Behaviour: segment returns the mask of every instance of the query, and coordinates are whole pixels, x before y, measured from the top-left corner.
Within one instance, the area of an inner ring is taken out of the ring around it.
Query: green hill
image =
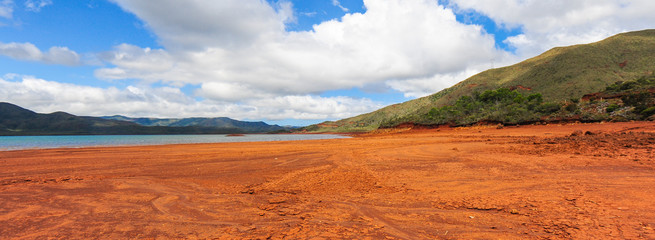
[[[218,128],[222,128],[226,129],[231,128],[238,129],[247,133],[262,133],[284,131],[290,130],[292,128],[287,128],[276,125],[270,125],[264,122],[252,122],[235,120],[227,117],[209,118],[133,118],[117,115],[115,116],[101,117],[104,119],[118,120],[132,122],[144,126],[184,127],[195,127]]]
[[[481,92],[503,88],[514,89],[527,95],[538,93],[542,95],[545,102],[561,102],[573,99],[579,99],[586,94],[604,91],[609,86],[620,81],[632,81],[642,77],[652,75],[655,68],[655,29],[619,34],[595,43],[554,48],[538,56],[508,67],[487,70],[446,89],[432,95],[402,103],[389,106],[373,112],[334,122],[327,122],[306,127],[306,131],[321,132],[371,131],[382,126],[388,127],[407,122],[422,124],[433,124],[434,121],[426,117],[432,109],[454,104],[463,96],[470,96],[475,92]]]
[[[0,136],[13,135],[122,135],[145,134],[216,134],[239,133],[245,133],[245,131],[235,127],[214,127],[192,126],[177,127],[161,126],[143,126],[132,122],[92,117],[77,116],[62,112],[58,112],[47,114],[37,113],[9,103],[0,102]]]

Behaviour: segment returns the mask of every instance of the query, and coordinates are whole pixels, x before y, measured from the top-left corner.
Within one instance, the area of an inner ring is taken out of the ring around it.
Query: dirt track
[[[276,239],[477,239],[655,239],[655,122],[650,122],[506,127],[502,129],[491,127],[403,131],[397,130],[347,139],[292,142],[205,144],[135,147],[36,150],[0,152],[0,239],[52,239],[125,238]]]

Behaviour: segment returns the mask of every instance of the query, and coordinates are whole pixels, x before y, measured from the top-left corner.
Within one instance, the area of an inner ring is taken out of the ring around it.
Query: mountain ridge
[[[135,118],[118,115],[112,116],[104,116],[100,118],[106,119],[126,121],[135,123],[144,126],[184,127],[194,126],[205,127],[237,128],[247,132],[257,133],[262,132],[271,132],[289,130],[288,128],[277,125],[270,125],[262,121],[258,121],[254,122],[250,121],[240,121],[226,117],[206,118],[202,117],[182,118]]]
[[[108,119],[100,117],[78,116],[61,111],[45,114],[35,112],[7,102],[0,102],[0,136],[33,135],[130,135],[143,134],[147,135],[170,134],[221,134],[244,133],[264,133],[276,131],[284,131],[285,128],[275,125],[269,125],[263,122],[243,122],[226,118],[217,118],[231,123],[231,125],[218,126],[209,124],[196,124],[192,121],[188,121],[184,124],[179,124],[179,126],[145,126],[134,122],[117,119]],[[207,120],[209,118],[195,118]]]

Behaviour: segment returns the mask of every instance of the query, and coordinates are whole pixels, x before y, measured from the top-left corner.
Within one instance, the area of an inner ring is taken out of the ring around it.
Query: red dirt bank
[[[204,144],[157,146],[36,150],[0,152],[0,239],[172,238],[233,239],[251,238],[256,239],[332,239],[336,238],[377,239],[621,239],[655,239],[655,122],[619,123],[506,127],[502,129],[480,127],[407,131],[387,130],[383,133],[362,135],[349,139],[290,142]]]

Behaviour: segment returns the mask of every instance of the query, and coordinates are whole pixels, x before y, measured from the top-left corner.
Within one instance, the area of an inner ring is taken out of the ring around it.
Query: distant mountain
[[[502,88],[515,89],[526,94],[541,93],[544,101],[555,102],[561,102],[579,99],[586,94],[601,92],[614,83],[622,81],[633,81],[638,78],[651,76],[655,70],[655,29],[619,34],[604,40],[595,43],[554,48],[538,56],[511,66],[488,70],[471,77],[451,87],[429,96],[389,106],[373,112],[333,122],[326,122],[304,128],[308,131],[316,132],[333,131],[368,131],[376,129],[382,126],[387,127],[409,122],[414,123],[431,123],[426,117],[432,109],[454,104],[461,96],[470,96],[475,92],[480,92]]]
[[[234,120],[226,117],[212,118],[183,118],[179,119],[171,118],[165,118],[161,119],[157,118],[133,118],[117,115],[113,116],[101,117],[104,119],[126,121],[138,124],[142,126],[153,126],[176,127],[199,127],[222,128],[236,128],[248,133],[274,132],[279,131],[289,130],[290,128],[267,124],[264,122],[251,122]]]
[[[9,103],[2,102],[0,105],[0,135],[28,135],[51,134],[86,134],[99,132],[104,129],[119,128],[129,128],[137,125],[131,123],[125,122],[79,117],[63,112],[57,112],[49,114],[40,114]]]
[[[120,119],[108,119],[96,117],[84,117],[72,115],[64,112],[58,112],[47,114],[42,114],[31,111],[10,103],[0,102],[0,135],[117,135],[122,134],[128,135],[139,134],[218,134],[241,133],[268,132],[274,129],[278,130],[283,128],[268,125],[264,123],[245,123],[236,121],[231,125],[210,125],[211,121],[207,121],[204,125],[199,124],[195,125],[188,122],[187,124],[181,123],[175,126],[164,126],[160,125],[144,126],[131,121],[127,121]],[[246,125],[249,127],[240,128]]]

